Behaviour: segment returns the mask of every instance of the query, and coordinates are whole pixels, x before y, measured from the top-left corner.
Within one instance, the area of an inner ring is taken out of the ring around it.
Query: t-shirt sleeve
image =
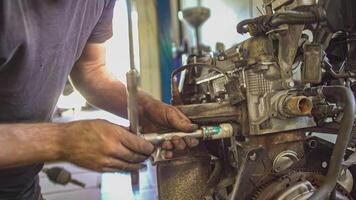
[[[112,22],[113,18],[114,7],[116,0],[106,0],[108,1],[106,4],[101,16],[98,21],[93,30],[88,40],[89,42],[98,43],[102,43],[111,38],[113,34]]]

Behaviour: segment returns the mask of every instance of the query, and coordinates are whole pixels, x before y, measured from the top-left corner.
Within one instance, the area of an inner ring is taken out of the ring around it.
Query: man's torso
[[[50,120],[58,98],[62,91],[65,83],[73,65],[80,55],[109,0],[74,0],[0,0],[0,123],[43,122]],[[43,164],[38,164],[6,170],[0,170],[0,200],[4,199],[32,199],[35,194],[34,187],[37,183],[34,178],[41,168]]]

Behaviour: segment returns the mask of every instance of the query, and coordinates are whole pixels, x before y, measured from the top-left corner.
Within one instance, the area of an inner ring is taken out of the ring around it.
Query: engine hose
[[[355,116],[355,101],[354,96],[352,92],[349,88],[341,86],[327,86],[322,88],[322,94],[327,98],[332,98],[342,105],[343,115],[340,125],[340,127],[334,148],[330,159],[329,166],[326,178],[320,188],[316,190],[314,194],[308,200],[315,200],[328,199],[331,193],[336,186],[339,175],[342,168],[342,163],[344,160],[344,156],[352,135],[352,129],[354,124]]]
[[[258,18],[244,20],[237,24],[236,29],[238,33],[243,34],[248,32],[248,29],[246,27],[247,25],[252,24],[259,24],[257,23],[265,17],[267,16],[259,16],[261,17],[256,17]]]
[[[283,24],[306,24],[315,23],[319,21],[319,19],[318,14],[317,14],[314,12],[305,12],[289,11],[285,11],[287,12],[279,13],[278,13],[274,16],[272,18],[270,22],[270,25],[274,27],[277,27]]]
[[[304,24],[319,23],[325,20],[325,11],[317,7],[313,7],[308,11],[288,11],[276,13],[272,15],[266,15],[251,19],[244,20],[239,23],[236,28],[237,32],[242,34],[249,32],[248,25],[253,25],[255,29],[259,32],[266,32],[283,24]]]

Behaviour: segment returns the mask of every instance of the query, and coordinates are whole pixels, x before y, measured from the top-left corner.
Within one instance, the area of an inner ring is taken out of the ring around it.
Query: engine
[[[356,195],[354,184],[356,156],[353,143],[355,111],[354,89],[356,88],[355,75],[355,32],[356,3],[350,0],[337,1],[295,0],[265,0],[264,4],[266,11],[265,15],[240,22],[237,26],[237,33],[252,35],[249,39],[228,49],[218,43],[216,52],[211,52],[200,49],[188,57],[186,65],[175,70],[172,75],[172,102],[195,123],[202,125],[229,123],[234,126],[234,136],[228,139],[203,142],[198,148],[176,153],[172,160],[163,159],[157,160],[157,170],[160,199],[209,199],[213,200],[238,199],[274,200],[331,199],[353,199]],[[314,133],[326,133],[334,135],[337,139],[334,143],[317,137]]]

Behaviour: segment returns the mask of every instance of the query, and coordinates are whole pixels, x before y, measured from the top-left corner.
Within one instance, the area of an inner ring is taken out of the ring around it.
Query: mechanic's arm
[[[59,147],[60,143],[60,137],[59,137],[61,130],[60,126],[56,124],[2,124],[0,127],[0,169],[5,168],[25,165],[33,163],[42,162],[50,160],[56,160],[60,158],[61,150],[63,150]]]
[[[87,43],[81,56],[71,73],[71,78],[74,85],[84,96],[87,100],[90,103],[97,107],[123,117],[127,117],[127,97],[126,86],[115,78],[107,69],[105,63],[105,45],[96,43]],[[190,120],[174,107],[163,103],[153,98],[149,95],[139,90],[138,98],[139,102],[140,122],[145,132],[151,131],[158,128],[169,127],[178,129],[189,132],[194,130],[198,127],[191,123]],[[187,146],[194,146],[198,144],[197,140],[190,138],[180,139],[176,137],[173,141],[173,145],[169,142],[164,143],[163,147],[167,149],[172,149],[173,146],[179,149],[183,149]]]
[[[90,120],[86,121],[80,121],[63,124],[52,124],[48,123],[38,124],[0,124],[0,169],[8,168],[49,161],[68,161],[83,167],[101,172],[106,172],[127,171],[136,170],[142,167],[142,162],[147,159],[154,149],[150,143],[130,133],[122,127],[115,125],[103,120]]]

